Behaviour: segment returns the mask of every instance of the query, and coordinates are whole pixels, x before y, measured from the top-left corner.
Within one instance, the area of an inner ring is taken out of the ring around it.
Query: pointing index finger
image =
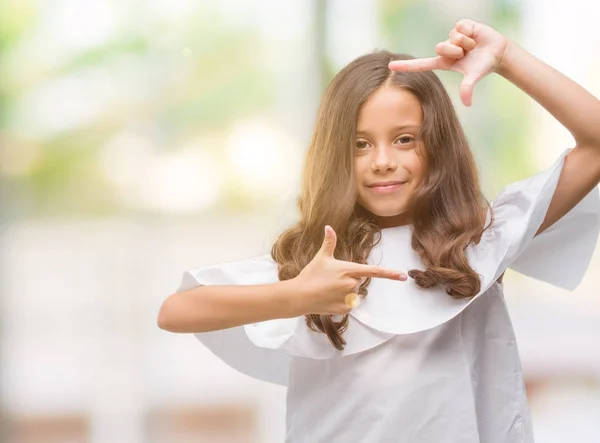
[[[348,272],[349,275],[356,278],[367,277],[384,278],[388,279],[405,281],[407,278],[406,274],[402,273],[402,272],[372,265],[365,265],[356,263],[352,263]]]
[[[442,60],[441,57],[429,57],[431,58],[426,58],[403,60],[395,60],[390,62],[388,66],[390,70],[400,72],[419,72],[432,70],[439,69],[443,69],[441,64]]]

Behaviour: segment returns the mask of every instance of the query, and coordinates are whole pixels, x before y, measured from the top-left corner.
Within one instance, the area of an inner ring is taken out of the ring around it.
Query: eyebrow
[[[396,132],[407,129],[416,129],[420,128],[421,125],[415,124],[408,124],[404,125],[401,125],[393,127],[391,131]],[[357,135],[363,134],[366,135],[370,135],[369,131],[357,129]]]

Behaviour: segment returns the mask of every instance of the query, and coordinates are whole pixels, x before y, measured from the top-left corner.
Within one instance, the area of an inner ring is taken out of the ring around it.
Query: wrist
[[[514,66],[516,54],[519,48],[512,40],[507,38],[507,43],[502,55],[498,63],[496,70],[497,73],[502,76],[505,77],[509,76],[513,65]]]
[[[282,314],[287,318],[291,318],[305,315],[307,313],[306,304],[307,299],[300,286],[297,279],[284,280],[278,283],[279,289],[277,292],[278,303]]]

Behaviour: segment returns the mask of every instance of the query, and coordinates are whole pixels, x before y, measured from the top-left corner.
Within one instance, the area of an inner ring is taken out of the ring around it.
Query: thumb
[[[325,233],[323,242],[321,250],[325,255],[333,257],[334,252],[336,245],[337,239],[336,234],[332,227],[326,224],[325,229]]]
[[[463,78],[461,82],[460,89],[460,96],[462,103],[466,106],[471,106],[472,100],[473,89],[475,85],[483,76],[477,73],[467,73]]]

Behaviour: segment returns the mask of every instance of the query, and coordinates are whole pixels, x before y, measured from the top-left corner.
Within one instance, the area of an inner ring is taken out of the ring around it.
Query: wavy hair
[[[422,106],[423,120],[419,136],[422,141],[423,179],[413,194],[409,203],[413,227],[411,246],[420,256],[424,270],[413,269],[407,273],[422,289],[442,285],[450,296],[457,298],[472,297],[480,291],[480,277],[470,266],[465,255],[465,248],[472,242],[477,244],[485,228],[485,209],[492,209],[480,190],[476,164],[450,98],[438,77],[432,71],[411,73],[389,71],[389,61],[415,58],[409,55],[378,51],[357,58],[339,72],[326,89],[318,111],[316,124],[305,159],[300,196],[296,199],[301,219],[280,235],[271,249],[271,256],[278,264],[279,280],[293,279],[312,260],[322,244],[325,224],[329,224],[337,232],[336,259],[366,264],[373,246],[382,239],[376,217],[358,205],[354,179],[354,148],[358,115],[362,106],[373,92],[384,85],[396,87],[410,92],[418,98]],[[346,343],[343,334],[348,325],[348,314],[337,320],[331,315],[308,314],[305,319],[309,328],[326,334],[333,346],[340,351]],[[367,295],[368,278],[361,283],[358,293],[363,297]]]

